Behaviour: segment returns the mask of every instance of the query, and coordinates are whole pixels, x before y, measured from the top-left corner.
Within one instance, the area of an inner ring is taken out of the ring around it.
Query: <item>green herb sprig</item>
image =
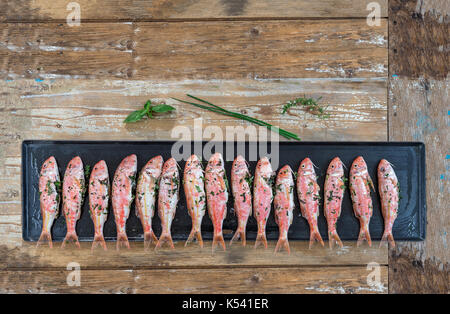
[[[143,109],[138,110],[133,112],[129,115],[127,117],[123,122],[126,123],[130,123],[139,121],[145,117],[152,118],[153,118],[153,113],[160,113],[169,112],[175,110],[175,108],[169,105],[163,104],[152,105],[151,101],[149,99],[145,104]]]
[[[325,107],[318,104],[318,102],[323,98],[321,97],[320,97],[316,99],[310,98],[306,98],[306,96],[304,96],[287,102],[283,107],[282,114],[284,114],[291,108],[295,106],[301,106],[303,107],[310,113],[317,116],[320,119],[326,119],[330,117],[330,115],[325,112],[325,111],[328,106]]]
[[[240,113],[227,110],[222,108],[207,101],[191,95],[187,94],[185,95],[189,97],[208,105],[197,104],[199,103],[190,102],[182,100],[175,98],[171,98],[178,101],[183,103],[190,104],[197,107],[217,113],[236,118],[244,120],[258,125],[267,127],[268,129],[277,133],[284,137],[289,139],[302,140],[295,134],[287,131],[274,126],[268,123],[263,121]]]

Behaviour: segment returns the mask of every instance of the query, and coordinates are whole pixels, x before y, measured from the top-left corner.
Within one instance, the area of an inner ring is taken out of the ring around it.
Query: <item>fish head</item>
[[[169,175],[178,174],[178,165],[175,159],[174,158],[170,158],[165,162],[163,166],[163,170],[162,170],[164,174]]]
[[[53,156],[51,156],[43,163],[40,174],[42,176],[48,176],[54,178],[55,180],[57,175],[59,178],[57,162]]]
[[[100,160],[102,161],[97,162],[93,168],[93,169],[91,173],[91,178],[94,179],[103,180],[108,178],[108,170],[106,162],[104,160]]]
[[[66,170],[65,175],[72,176],[79,176],[82,174],[84,177],[83,163],[80,157],[79,156],[75,156],[68,164]]]
[[[222,172],[224,169],[224,161],[221,153],[216,153],[212,155],[208,162],[207,167],[207,171],[210,172]]]
[[[186,173],[190,172],[194,170],[202,169],[202,165],[200,160],[197,155],[193,154],[187,160],[185,165],[184,172]]]
[[[278,179],[281,181],[288,181],[292,180],[292,170],[290,166],[289,165],[285,165],[279,170],[278,175]]]
[[[378,173],[384,177],[388,177],[392,178],[395,177],[395,173],[394,171],[391,163],[385,159],[382,159],[379,164],[378,167]]]
[[[330,163],[328,168],[327,170],[327,174],[331,176],[337,176],[342,177],[344,174],[343,164],[339,157],[335,157]]]
[[[137,158],[135,154],[133,154],[124,158],[121,162],[118,168],[119,169],[120,169],[124,172],[126,176],[134,176],[136,172],[137,168]]]
[[[154,177],[157,178],[160,176],[162,169],[164,161],[163,162],[163,157],[160,155],[150,159],[147,163],[144,168],[145,170],[145,172]]]
[[[298,175],[307,176],[311,175],[315,175],[314,165],[310,159],[309,158],[305,158],[300,164],[298,172]]]
[[[248,169],[246,161],[243,156],[239,155],[235,158],[235,159],[232,166],[232,173],[234,173],[237,177],[241,177],[246,175],[249,172]]]
[[[350,174],[353,176],[354,175],[359,176],[367,174],[367,165],[363,157],[362,156],[358,156],[353,162],[350,170]]]
[[[267,157],[263,157],[258,161],[256,169],[263,177],[271,177],[273,174],[273,172],[271,164],[268,158]]]

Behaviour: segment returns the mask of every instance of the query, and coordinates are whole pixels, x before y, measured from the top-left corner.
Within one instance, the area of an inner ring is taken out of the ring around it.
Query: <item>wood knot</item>
[[[250,32],[251,35],[253,36],[257,36],[261,33],[260,32],[257,28],[253,27]]]
[[[241,111],[242,114],[247,114],[248,113],[247,110],[243,109]]]
[[[254,274],[251,278],[251,281],[254,283],[258,283],[262,280],[261,279],[258,274]]]

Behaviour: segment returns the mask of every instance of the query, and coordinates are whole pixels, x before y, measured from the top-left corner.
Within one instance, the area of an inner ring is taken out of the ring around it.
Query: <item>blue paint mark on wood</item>
[[[38,78],[36,78],[35,81],[38,82],[42,82],[45,80]]]

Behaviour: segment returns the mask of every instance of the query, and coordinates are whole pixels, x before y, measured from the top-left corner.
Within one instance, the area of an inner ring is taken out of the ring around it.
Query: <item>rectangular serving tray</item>
[[[370,227],[370,233],[373,240],[380,240],[383,232],[383,223],[378,192],[377,167],[379,161],[384,158],[392,163],[400,184],[401,196],[398,214],[393,230],[394,239],[416,241],[425,239],[426,227],[425,144],[414,142],[279,142],[279,168],[287,163],[296,172],[302,158],[309,157],[314,162],[323,200],[323,185],[328,164],[335,156],[339,156],[348,169],[355,157],[362,155],[366,161],[370,175],[376,187],[376,192],[371,194],[374,207]],[[75,156],[80,156],[84,164],[92,166],[102,158],[107,162],[111,183],[117,166],[124,157],[134,153],[138,157],[138,173],[148,160],[157,155],[162,155],[165,160],[171,157],[171,152],[175,141],[63,141],[27,140],[22,142],[22,220],[23,240],[28,241],[37,241],[42,228],[38,187],[40,169],[46,158],[53,155],[57,160],[62,180],[68,162]],[[224,154],[227,177],[231,178],[231,163],[239,148],[243,149],[247,161],[257,146],[256,160],[249,160],[250,170],[253,176],[259,153],[260,142],[235,142],[230,145],[220,142],[213,142],[206,146],[211,152],[211,146]],[[338,232],[342,240],[357,240],[359,229],[359,223],[353,212],[348,188],[344,196],[341,215],[337,224]],[[172,226],[172,235],[174,240],[186,240],[191,228],[191,219],[187,212],[184,191],[180,186],[180,199]],[[297,195],[295,195],[296,207],[294,211],[294,219],[289,231],[289,240],[309,240],[309,228],[307,222],[300,214]],[[76,229],[80,241],[92,241],[94,233],[93,223],[90,218],[86,199]],[[136,216],[133,203],[126,228],[130,241],[144,241],[141,223]],[[230,239],[237,226],[237,219],[234,213],[232,197],[229,197],[228,212],[223,224],[225,240]],[[60,214],[53,224],[52,235],[53,241],[60,241],[65,237],[66,227],[64,216]],[[116,235],[114,216],[110,205],[108,218],[103,228],[106,241],[115,241]],[[278,239],[278,229],[271,211],[266,230],[268,240]],[[211,221],[206,213],[202,225],[202,235],[205,240],[212,240],[213,230]],[[322,238],[327,239],[327,227],[321,202],[318,224]],[[250,216],[247,227],[247,240],[255,239],[257,228],[255,219]],[[160,221],[156,212],[153,221],[154,231],[158,237],[161,232]],[[184,142],[185,146],[194,152],[194,142]],[[204,149],[207,142],[197,143],[196,148]],[[233,147],[230,159],[226,159],[227,153]],[[183,171],[185,162],[181,160],[179,164]],[[345,170],[347,178],[349,170]],[[209,156],[203,156],[206,161]]]

